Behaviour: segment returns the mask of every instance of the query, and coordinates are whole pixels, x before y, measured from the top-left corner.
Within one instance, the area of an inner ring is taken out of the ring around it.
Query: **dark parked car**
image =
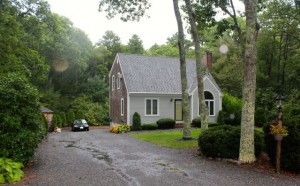
[[[74,121],[72,127],[72,131],[77,131],[82,130],[89,131],[89,127],[88,122],[84,119],[78,119]]]

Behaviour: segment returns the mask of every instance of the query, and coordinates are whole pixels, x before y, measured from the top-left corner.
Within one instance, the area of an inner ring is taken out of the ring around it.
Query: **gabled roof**
[[[181,94],[180,62],[178,57],[147,56],[134,54],[128,54],[118,53],[116,59],[120,64],[127,87],[129,93],[152,93],[175,94]],[[196,67],[195,60],[188,59],[186,60],[187,76],[187,81],[189,93],[193,91],[197,86],[196,71]],[[213,77],[209,74],[205,76],[217,87],[217,89],[221,92]]]
[[[53,113],[53,111],[46,107],[42,106],[41,105],[40,109],[42,113]]]

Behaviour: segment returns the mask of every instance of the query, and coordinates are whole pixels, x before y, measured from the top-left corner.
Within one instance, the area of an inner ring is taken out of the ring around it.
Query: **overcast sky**
[[[126,44],[133,34],[137,34],[142,40],[145,48],[150,48],[154,43],[161,44],[166,43],[168,37],[170,37],[177,32],[177,26],[173,8],[173,0],[151,0],[152,7],[148,11],[149,18],[144,17],[138,22],[123,22],[117,17],[108,21],[104,12],[98,12],[98,8],[99,0],[47,0],[51,7],[51,11],[68,18],[74,23],[74,26],[79,28],[86,33],[93,43],[99,41],[107,30],[111,30],[119,36],[123,44]]]

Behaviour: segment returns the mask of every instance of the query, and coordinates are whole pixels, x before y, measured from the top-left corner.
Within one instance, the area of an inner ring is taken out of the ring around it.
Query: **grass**
[[[193,129],[195,130],[191,130],[192,134],[192,140],[185,140],[187,141],[182,140],[183,132],[181,131],[161,131],[157,132],[157,131],[146,133],[131,134],[132,137],[140,140],[149,142],[160,146],[172,148],[181,149],[194,148],[198,147],[198,138],[202,130],[198,129]]]

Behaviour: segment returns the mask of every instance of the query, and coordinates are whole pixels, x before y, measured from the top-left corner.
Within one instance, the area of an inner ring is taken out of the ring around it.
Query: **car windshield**
[[[84,124],[87,124],[87,121],[84,119],[83,119],[80,121]]]
[[[78,120],[76,120],[75,119],[74,124],[78,125],[82,123]]]

